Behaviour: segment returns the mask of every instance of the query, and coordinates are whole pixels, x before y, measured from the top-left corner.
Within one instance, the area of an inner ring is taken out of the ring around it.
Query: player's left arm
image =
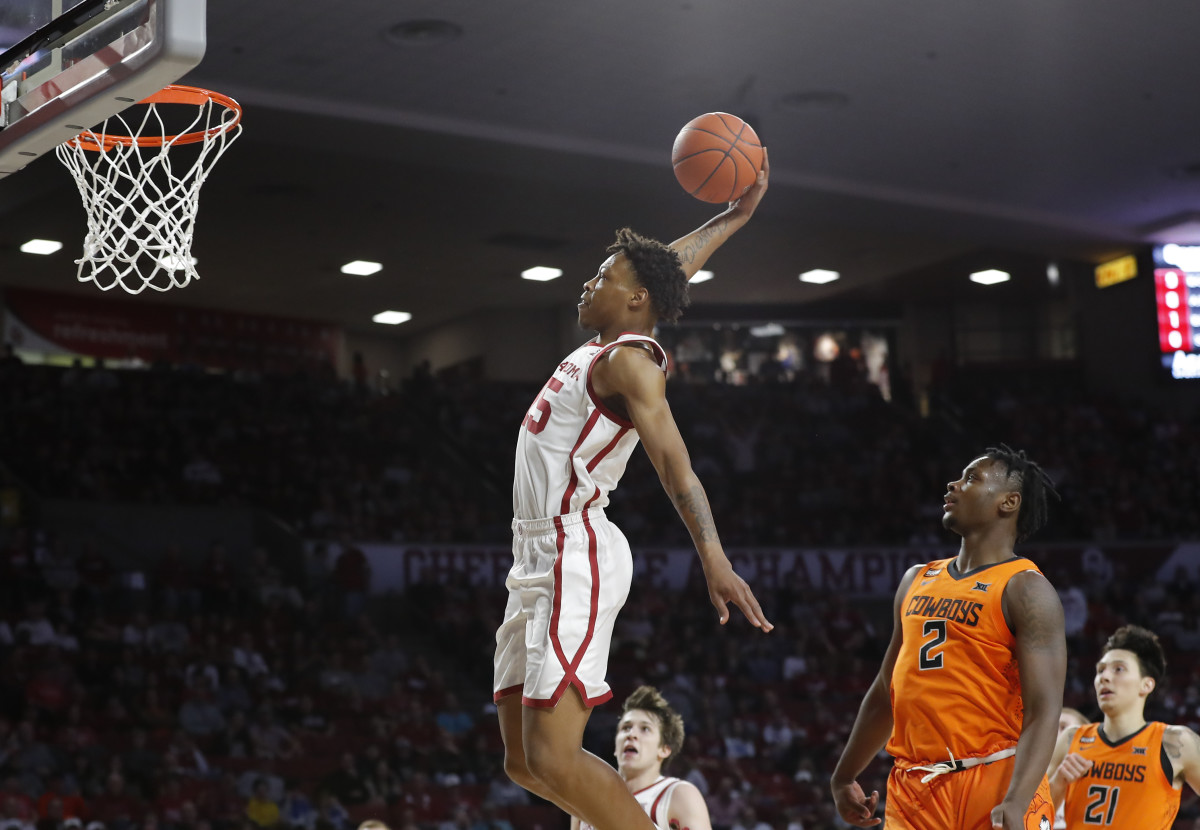
[[[1005,616],[1014,632],[1016,654],[1020,675],[1023,706],[1023,722],[1017,745],[1012,777],[1003,801],[992,813],[993,827],[1023,828],[1023,818],[1049,765],[1056,743],[1065,681],[1066,647],[1062,606],[1056,591],[1043,575],[1035,571],[1027,571],[1016,575],[1007,584],[1002,601]]]
[[[1200,735],[1188,727],[1181,725],[1171,725],[1164,730],[1163,746],[1174,767],[1175,785],[1181,788],[1183,780],[1187,782],[1194,792],[1200,794]]]
[[[756,181],[737,201],[731,202],[728,208],[689,234],[674,241],[670,246],[678,253],[684,271],[689,279],[702,267],[716,249],[726,241],[730,236],[747,223],[757,208],[768,187],[769,167],[767,152],[764,147],[762,168],[758,173]]]
[[[670,830],[712,830],[710,816],[702,794],[694,785],[686,781],[676,784],[671,796],[668,823]]]
[[[773,628],[746,582],[735,573],[722,547],[705,491],[692,468],[689,455],[666,399],[664,374],[643,348],[621,347],[612,350],[593,367],[591,379],[594,392],[601,398],[620,396],[665,490],[688,529],[699,555],[709,588],[710,599],[718,611],[721,625],[729,620],[728,602],[733,602],[754,626],[766,632]]]

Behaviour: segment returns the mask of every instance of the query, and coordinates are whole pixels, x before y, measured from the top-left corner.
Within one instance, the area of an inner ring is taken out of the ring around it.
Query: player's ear
[[[632,288],[629,295],[628,305],[632,309],[638,309],[646,305],[650,300],[648,290],[644,287],[639,285]]]
[[[664,760],[669,757],[672,753],[670,746],[666,745],[660,745],[657,755],[658,759],[660,762]]]
[[[1146,676],[1141,679],[1141,688],[1143,695],[1148,696],[1156,687],[1156,682],[1153,677]]]
[[[1005,494],[1000,503],[999,509],[1003,516],[1008,516],[1015,515],[1019,510],[1021,503],[1021,495],[1019,491],[1010,491]]]

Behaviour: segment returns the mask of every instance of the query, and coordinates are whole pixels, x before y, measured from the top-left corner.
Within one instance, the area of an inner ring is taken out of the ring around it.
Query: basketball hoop
[[[145,111],[139,119],[120,112],[56,148],[57,155],[71,173],[79,189],[89,221],[82,258],[77,260],[79,282],[92,282],[105,291],[118,285],[135,295],[147,288],[159,291],[185,286],[190,280],[199,278],[190,252],[200,189],[217,160],[241,132],[241,106],[229,96],[194,87],[171,85],[141,101]],[[195,105],[197,114],[180,130],[170,129],[157,105]],[[200,145],[193,161],[173,164],[169,151],[180,145]]]

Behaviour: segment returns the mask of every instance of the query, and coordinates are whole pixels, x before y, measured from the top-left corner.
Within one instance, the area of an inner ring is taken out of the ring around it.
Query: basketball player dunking
[[[581,326],[599,334],[565,358],[532,404],[518,432],[514,486],[514,563],[507,578],[508,604],[496,637],[494,692],[505,751],[505,770],[515,782],[600,830],[651,830],[650,820],[610,765],[582,749],[583,732],[592,708],[612,697],[605,675],[614,621],[631,587],[631,549],[621,532],[605,518],[603,510],[639,438],[694,542],[722,625],[729,619],[728,602],[733,602],[757,629],[772,629],[748,585],[735,573],[722,548],[703,487],[696,476],[665,396],[665,351],[651,336],[658,321],[676,319],[687,302],[687,282],[719,246],[750,219],[768,186],[766,156],[756,183],[724,212],[669,246],[622,229],[595,277],[585,283],[577,314]]]
[[[942,524],[962,537],[958,556],[913,567],[903,577],[895,598],[893,635],[878,675],[864,699],[830,784],[840,817],[858,827],[876,826],[877,792],[866,798],[856,779],[883,747],[896,759],[888,779],[884,826],[893,830],[1052,830],[1053,813],[1045,774],[1055,742],[1065,680],[1066,650],[1062,608],[1055,590],[1032,562],[1013,553],[1014,546],[1037,530],[1045,520],[1051,484],[1037,464],[1004,446],[990,449],[969,464],[959,479],[948,484]]]
[[[649,817],[656,830],[712,830],[707,806],[699,789],[690,782],[663,774],[663,769],[681,752],[685,735],[683,719],[654,686],[640,686],[626,699],[616,733],[615,750],[618,772],[626,787]],[[589,825],[572,816],[571,830],[595,830]]]

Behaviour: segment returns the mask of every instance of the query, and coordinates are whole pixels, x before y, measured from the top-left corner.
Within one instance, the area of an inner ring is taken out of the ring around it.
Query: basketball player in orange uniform
[[[665,352],[652,336],[659,319],[675,320],[686,304],[688,280],[716,249],[751,218],[768,186],[766,155],[756,183],[736,202],[692,233],[668,245],[622,230],[597,274],[585,283],[577,311],[580,325],[599,334],[563,360],[532,405],[519,430],[514,477],[514,562],[507,578],[508,604],[496,637],[493,690],[505,752],[504,771],[518,784],[601,830],[651,830],[651,821],[610,765],[582,748],[582,738],[592,707],[612,697],[605,677],[613,625],[630,589],[633,566],[629,544],[603,510],[637,442],[641,442],[695,544],[720,623],[728,622],[731,602],[762,632],[772,628],[746,582],[736,574],[722,547],[704,490],[695,473],[665,395]]]
[[[1063,803],[1067,828],[1108,827],[1135,830],[1170,830],[1179,810],[1183,781],[1200,793],[1200,737],[1188,727],[1144,720],[1145,703],[1165,673],[1166,657],[1155,633],[1130,624],[1117,630],[1105,643],[1103,654],[1097,664],[1094,685],[1104,722],[1071,728],[1061,733],[1052,758],[1050,784],[1055,803]]]
[[[663,775],[662,771],[681,750],[684,742],[684,721],[658,690],[650,686],[640,686],[626,699],[617,729],[615,751],[619,773],[628,790],[642,807],[657,830],[712,830],[710,816],[702,794],[691,782]],[[571,830],[594,830],[586,823],[572,816]]]
[[[887,830],[1050,830],[1053,816],[1045,772],[1053,750],[1062,703],[1066,658],[1063,612],[1055,590],[1032,562],[1013,554],[1014,547],[1044,524],[1052,484],[1041,468],[1024,454],[1001,445],[973,460],[947,490],[942,525],[963,537],[958,556],[912,567],[901,581],[894,604],[894,631],[879,673],[865,697],[830,785],[841,818],[859,827],[877,826],[878,791],[866,797],[856,779],[883,747],[896,759],[888,780],[885,819]]]

